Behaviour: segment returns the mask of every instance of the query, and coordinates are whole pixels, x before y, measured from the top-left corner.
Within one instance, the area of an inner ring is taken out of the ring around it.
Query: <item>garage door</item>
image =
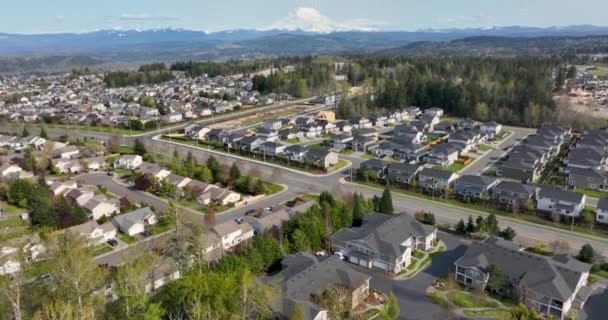
[[[359,260],[357,257],[351,256],[350,255],[349,260],[350,262],[356,264],[358,264]]]
[[[387,270],[387,265],[385,263],[377,261],[373,261],[373,266],[380,269],[385,270]]]
[[[369,267],[368,261],[363,259],[361,259],[360,258],[359,263],[360,266]]]

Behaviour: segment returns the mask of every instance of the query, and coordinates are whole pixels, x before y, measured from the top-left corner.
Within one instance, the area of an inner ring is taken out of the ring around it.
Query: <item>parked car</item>
[[[239,224],[241,224],[244,220],[241,216],[240,218],[236,218],[235,221]]]
[[[113,246],[113,247],[118,245],[118,241],[115,239],[109,239],[108,241],[107,239],[107,244],[111,246]]]
[[[246,215],[248,216],[253,214],[255,213],[255,209],[251,209],[247,211],[246,210],[245,215]]]

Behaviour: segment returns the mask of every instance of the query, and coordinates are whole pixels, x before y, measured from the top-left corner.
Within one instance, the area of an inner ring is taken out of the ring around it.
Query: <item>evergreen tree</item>
[[[400,314],[400,310],[397,299],[396,298],[393,292],[390,292],[389,295],[388,300],[385,305],[386,311],[385,313],[390,320],[394,320],[398,319]]]
[[[504,239],[510,241],[511,241],[515,238],[516,234],[515,229],[514,231],[511,227],[507,227],[500,232],[500,236]]]
[[[492,236],[498,235],[500,232],[497,219],[495,214],[494,213],[490,213],[486,219],[486,226],[488,234]]]
[[[581,248],[578,255],[577,254],[577,259],[583,262],[588,263],[594,263],[596,257],[595,256],[595,252],[593,248],[590,244],[586,244],[581,247]]]
[[[220,174],[220,165],[219,161],[213,156],[210,156],[207,160],[206,164],[210,171],[211,171],[215,181],[217,181]]]
[[[455,231],[460,234],[465,234],[467,233],[467,229],[465,223],[463,219],[460,219],[460,220],[456,226]]]
[[[241,172],[239,168],[236,164],[237,163],[233,163],[233,164],[230,170],[230,177],[235,181],[241,177]]]
[[[142,156],[146,154],[147,153],[146,148],[143,142],[138,138],[136,138],[134,142],[134,152],[138,155]]]
[[[474,233],[476,228],[474,223],[473,218],[471,215],[469,215],[466,227],[466,232],[470,234],[470,233]]]
[[[213,174],[209,168],[205,165],[200,168],[200,180],[206,183],[214,183]]]
[[[490,264],[487,271],[489,275],[489,278],[487,284],[488,289],[493,292],[497,292],[504,288],[506,284],[506,279],[503,271],[499,265],[495,264]]]
[[[390,189],[386,186],[383,193],[379,203],[379,212],[386,214],[393,214],[394,212],[393,204]]]
[[[22,135],[22,137],[28,137],[30,135],[29,131],[25,125],[23,128]]]
[[[355,193],[353,199],[354,206],[353,207],[353,215],[352,213],[353,221],[353,225],[358,226],[360,226],[365,213],[364,214],[364,210],[362,202],[363,200],[361,195],[357,193]]]
[[[46,139],[48,139],[48,135],[45,129],[45,127],[42,127],[40,131],[40,137]]]

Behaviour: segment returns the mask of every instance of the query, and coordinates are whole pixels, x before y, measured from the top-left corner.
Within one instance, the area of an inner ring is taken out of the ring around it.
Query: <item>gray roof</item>
[[[607,179],[607,176],[603,172],[598,170],[594,168],[577,168],[575,167],[570,169],[570,175],[574,175],[586,177],[590,177],[600,179]]]
[[[597,205],[597,209],[604,210],[608,210],[608,198],[600,198]]]
[[[407,163],[391,163],[387,166],[389,171],[393,170],[405,173],[413,173],[417,172],[420,167],[418,165]]]
[[[420,175],[437,178],[440,179],[445,180],[449,180],[452,176],[455,173],[448,171],[431,168],[425,168],[421,171]]]
[[[113,220],[117,225],[126,230],[131,228],[134,225],[146,219],[147,217],[155,215],[149,207],[145,207],[120,215],[114,217]]]
[[[506,191],[514,192],[522,194],[530,194],[535,192],[536,188],[535,186],[531,185],[529,185],[517,182],[507,181],[502,181],[497,185],[495,189]]]
[[[388,162],[378,159],[372,159],[364,161],[360,164],[360,168],[362,168],[366,170],[380,170],[384,169],[388,166]]]
[[[569,191],[564,190],[557,188],[545,187],[540,190],[538,194],[538,198],[547,198],[576,203],[582,203],[584,195],[580,193]]]
[[[574,294],[583,272],[589,272],[591,265],[580,262],[566,255],[558,255],[550,258],[521,251],[512,243],[494,238],[490,238],[483,242],[474,242],[466,251],[463,257],[456,261],[455,264],[462,267],[474,267],[484,272],[489,265],[496,264],[500,266],[510,282],[516,285],[524,284],[530,289],[535,292],[565,301]]]
[[[332,238],[336,241],[345,242],[355,241],[359,244],[363,243],[369,248],[379,252],[384,256],[394,258],[401,256],[405,249],[401,244],[411,237],[425,237],[433,233],[436,229],[435,227],[422,224],[407,214],[403,213],[396,215],[390,215],[375,213],[370,215],[366,215],[361,226],[341,230],[334,234]]]
[[[473,185],[482,186],[486,187],[494,183],[497,179],[490,177],[485,176],[469,175],[463,175],[456,179],[456,183],[464,183]]]

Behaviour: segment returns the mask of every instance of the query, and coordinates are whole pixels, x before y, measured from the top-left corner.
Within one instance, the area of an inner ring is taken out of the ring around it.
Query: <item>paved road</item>
[[[500,142],[496,149],[494,149],[485,154],[474,162],[466,166],[459,174],[464,175],[479,175],[495,162],[506,155],[509,150],[519,143],[526,137],[536,131],[535,129],[531,129],[515,127],[507,127],[503,130],[507,130],[513,132],[506,139]]]

